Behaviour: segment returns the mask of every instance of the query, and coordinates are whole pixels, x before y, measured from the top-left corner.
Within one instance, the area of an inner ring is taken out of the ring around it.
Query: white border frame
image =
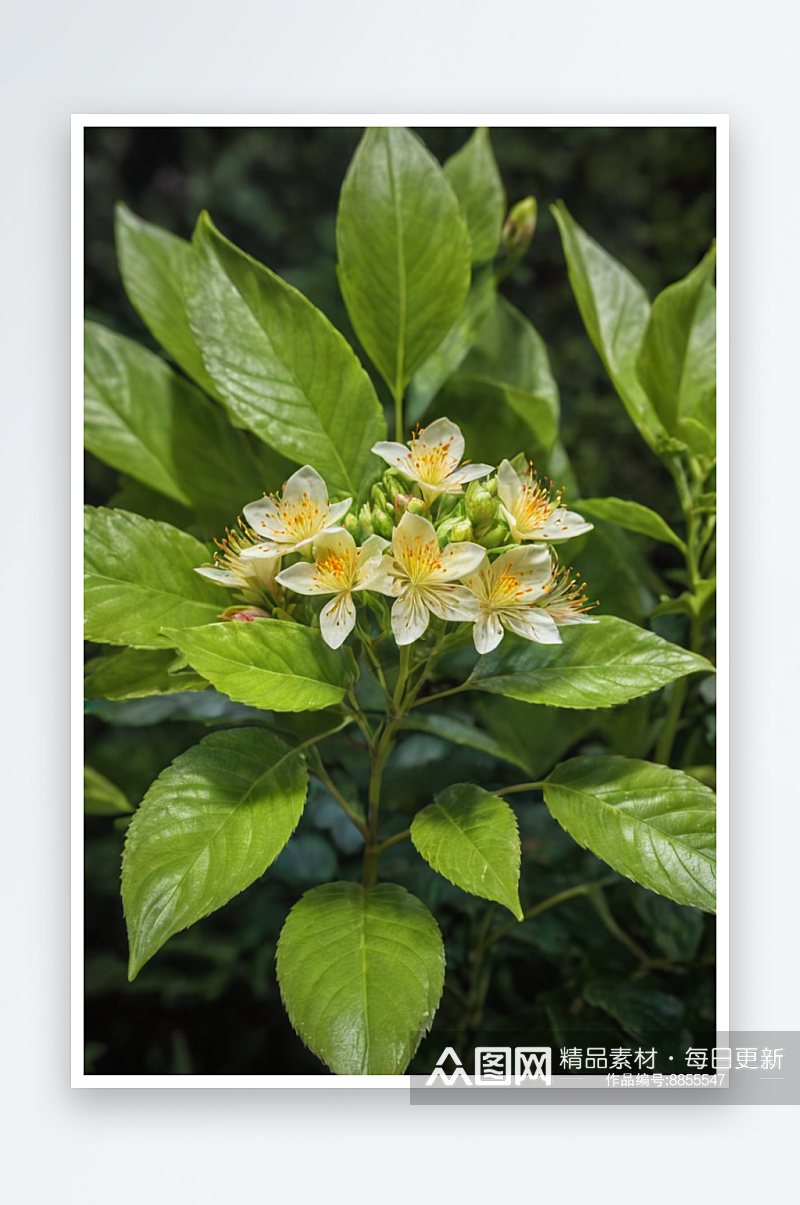
[[[73,549],[71,587],[72,754],[71,903],[71,1086],[99,1088],[385,1088],[410,1090],[408,1076],[248,1075],[86,1075],[84,1071],[84,1010],[83,755],[83,639],[81,618],[83,610],[82,545],[83,475],[83,297],[84,263],[83,218],[84,163],[83,130],[93,126],[148,127],[274,127],[395,125],[472,127],[485,124],[495,127],[714,127],[717,134],[717,340],[718,344],[717,475],[718,511],[717,727],[718,830],[716,1030],[725,1033],[730,1027],[729,982],[730,977],[729,706],[729,121],[727,114],[485,114],[245,114],[76,114],[72,116],[71,177],[71,523]]]

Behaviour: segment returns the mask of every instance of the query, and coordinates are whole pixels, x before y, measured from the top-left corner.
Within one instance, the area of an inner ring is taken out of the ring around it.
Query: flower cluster
[[[505,629],[536,642],[559,643],[561,625],[591,622],[586,597],[576,577],[559,570],[553,545],[591,530],[591,524],[561,505],[562,494],[538,479],[531,466],[518,467],[505,459],[495,471],[491,465],[463,463],[464,439],[457,425],[442,417],[414,435],[408,445],[381,441],[372,450],[391,466],[356,515],[351,513],[352,498],[331,504],[323,477],[308,465],[300,469],[285,484],[281,497],[265,497],[244,507],[245,524],[218,545],[217,565],[196,570],[222,585],[239,589],[242,600],[261,606],[229,608],[224,618],[253,620],[282,608],[292,613],[292,595],[325,598],[318,620],[323,638],[333,648],[339,648],[356,626],[356,595],[367,592],[392,598],[390,625],[398,646],[411,644],[424,634],[432,618],[471,624],[477,652],[488,653],[502,641]],[[291,556],[294,562],[281,569],[282,559]]]

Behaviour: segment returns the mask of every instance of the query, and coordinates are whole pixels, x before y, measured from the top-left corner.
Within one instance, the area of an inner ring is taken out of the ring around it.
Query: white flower
[[[554,563],[550,579],[544,588],[544,594],[538,603],[558,626],[586,623],[597,623],[598,620],[585,614],[586,610],[595,604],[589,604],[585,591],[585,585],[579,582],[577,573],[571,577],[572,569],[568,568],[560,571]]]
[[[304,595],[334,595],[333,600],[324,607],[320,616],[321,633],[328,646],[338,649],[355,626],[356,613],[352,593],[370,588],[372,578],[378,569],[383,551],[389,542],[377,535],[370,536],[361,548],[357,548],[352,535],[345,530],[325,532],[314,540],[313,549],[315,564],[297,563],[282,571],[277,578],[280,584]]]
[[[507,459],[499,466],[497,478],[501,512],[508,523],[512,536],[516,541],[539,540],[555,543],[584,533],[592,529],[592,524],[586,522],[580,515],[561,506],[562,490],[553,495],[550,490],[535,479],[532,469],[525,480],[520,477]]]
[[[322,477],[311,466],[304,466],[292,475],[284,486],[281,500],[267,496],[244,507],[244,516],[261,541],[244,552],[244,556],[252,558],[290,553],[310,543],[325,531],[339,531],[338,521],[347,513],[352,501],[351,497],[333,505],[329,503],[327,488]]]
[[[393,534],[392,554],[383,557],[371,585],[371,589],[396,598],[391,614],[392,628],[398,645],[407,645],[419,638],[427,628],[431,613],[445,620],[475,620],[478,613],[477,601],[473,593],[455,581],[476,569],[486,554],[481,546],[466,542],[447,545],[443,550],[439,548],[433,525],[426,518],[406,512]]]
[[[545,643],[561,643],[555,619],[536,603],[545,595],[553,576],[552,559],[548,548],[541,545],[513,548],[499,557],[492,563],[486,558],[475,574],[465,579],[465,583],[475,594],[480,610],[473,632],[475,647],[481,655],[490,652],[502,641],[504,627],[527,639]]]
[[[460,464],[465,448],[465,441],[459,427],[446,418],[440,418],[414,435],[407,446],[396,442],[380,442],[373,446],[372,451],[386,460],[391,466],[419,483],[425,501],[429,506],[441,493],[459,493],[464,483],[487,475],[492,472],[492,466],[481,464]]]
[[[274,593],[276,576],[280,566],[281,558],[280,554],[250,559],[245,554],[253,547],[254,535],[240,522],[240,531],[226,529],[226,539],[216,542],[220,551],[215,555],[216,565],[195,568],[197,573],[227,588],[239,588],[247,601],[262,601],[264,592]]]

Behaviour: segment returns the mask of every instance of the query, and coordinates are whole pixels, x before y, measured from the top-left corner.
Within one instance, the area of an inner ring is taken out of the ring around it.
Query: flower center
[[[323,559],[317,562],[316,571],[318,580],[334,592],[348,591],[352,588],[355,578],[355,562],[346,555],[342,556],[334,552],[329,552]]]
[[[553,512],[560,505],[562,495],[561,490],[553,497],[547,484],[540,484],[535,478],[535,474],[531,472],[528,481],[524,481],[513,508],[514,517],[520,530],[525,531],[535,530],[542,526]]]
[[[426,580],[431,574],[442,569],[441,551],[435,541],[424,541],[417,535],[412,541],[405,544],[402,559],[404,574],[408,576],[412,584],[417,584]]]
[[[507,566],[492,585],[488,600],[491,609],[498,610],[508,607],[524,605],[527,601],[527,596],[534,592],[532,587],[522,585],[522,581]]]
[[[297,502],[281,504],[281,517],[287,537],[298,540],[307,539],[317,533],[327,517],[328,505],[323,510],[304,492],[301,499]]]
[[[449,451],[453,439],[448,439],[442,443],[428,446],[420,442],[416,433],[412,438],[410,455],[412,463],[419,479],[431,484],[441,484],[458,464],[458,460]]]
[[[579,614],[592,609],[597,603],[589,603],[586,593],[586,585],[579,580],[579,575],[570,578],[572,570],[567,568],[555,575],[544,589],[544,597],[540,603],[555,617]]]

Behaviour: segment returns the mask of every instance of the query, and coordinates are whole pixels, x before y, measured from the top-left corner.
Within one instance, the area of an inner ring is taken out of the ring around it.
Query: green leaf
[[[444,170],[456,194],[471,239],[473,263],[483,263],[494,258],[499,245],[506,208],[506,195],[492,148],[488,128],[478,126],[468,141],[444,163]]]
[[[166,633],[168,638],[186,654],[192,667],[220,691],[237,701],[267,710],[292,712],[321,709],[340,702],[355,679],[354,660],[349,650],[335,651],[328,647],[319,632],[287,621],[258,620],[251,623],[231,622]]]
[[[215,228],[207,214],[202,214],[195,229],[192,269],[187,280],[187,301],[193,331],[202,350],[206,367],[233,414],[269,446],[296,463],[313,465],[324,477],[333,496],[357,498],[374,461],[370,447],[386,435],[382,410],[371,382],[346,340],[303,295],[228,241]]]
[[[645,985],[630,983],[591,981],[584,987],[583,996],[587,1003],[602,1009],[619,1022],[625,1031],[641,1041],[651,1042],[655,1033],[664,1032],[678,1033],[685,1014],[685,1006],[678,998]]]
[[[522,753],[508,746],[498,739],[465,720],[450,716],[432,714],[427,711],[414,710],[402,718],[402,728],[430,734],[458,745],[475,749],[490,756],[510,763],[525,771],[529,768]],[[526,712],[527,707],[520,705]]]
[[[115,700],[139,698],[188,690],[204,690],[208,683],[193,672],[170,672],[176,663],[177,655],[174,650],[125,649],[121,652],[95,658],[87,663],[84,684],[84,697],[90,699],[102,698]]]
[[[710,429],[713,433],[713,405],[716,375],[716,317],[715,292],[712,282],[715,265],[715,244],[699,264],[682,280],[668,287],[656,297],[636,366],[639,378],[647,392],[667,432],[682,438],[681,425],[683,419],[711,422]]]
[[[130,947],[129,978],[133,979],[140,969],[170,937],[223,905],[262,875],[284,847],[302,815],[307,789],[307,772],[302,756],[273,734],[255,729],[240,729],[214,733],[174,761],[150,787],[128,830],[122,865],[122,896]]]
[[[115,212],[115,239],[120,272],[127,295],[149,330],[178,365],[207,393],[220,400],[215,384],[206,371],[201,354],[190,328],[184,295],[184,281],[192,255],[191,244],[167,231],[136,216],[122,203],[118,201]]]
[[[649,320],[650,306],[643,288],[627,270],[601,247],[574,221],[562,201],[550,208],[559,227],[571,285],[587,332],[630,416],[645,440],[652,448],[663,429],[651,402],[641,384],[636,371],[636,362]]]
[[[502,904],[520,921],[524,920],[518,893],[521,852],[516,816],[507,803],[473,784],[463,783],[448,787],[431,804],[416,815],[411,826],[411,840],[420,854],[433,869],[466,892]]]
[[[432,915],[419,900],[395,884],[380,884],[368,890],[355,883],[337,882],[311,889],[291,910],[280,937],[277,952],[277,973],[283,1001],[291,1022],[301,1039],[336,1075],[401,1075],[430,1027],[443,990],[445,954],[440,931]]]
[[[413,424],[423,417],[432,401],[446,382],[458,368],[478,338],[482,325],[493,306],[496,295],[496,280],[490,268],[476,274],[460,315],[442,342],[417,370],[409,384],[405,406],[407,422]]]
[[[84,765],[84,814],[89,815],[116,816],[132,813],[134,809],[121,789],[92,767]]]
[[[396,397],[401,394],[413,374],[441,342],[459,316],[470,282],[470,240],[452,187],[438,163],[414,134],[401,127],[367,129],[354,155],[341,190],[336,232],[340,286],[352,324],[363,346]]]
[[[278,485],[279,481],[263,482],[258,465],[241,437],[231,427],[222,410],[154,354],[138,344],[94,323],[86,323],[84,348],[85,446],[103,461],[178,502],[194,508],[200,517],[221,526],[232,521],[245,503],[263,495],[265,484]]]
[[[560,628],[563,644],[541,645],[507,633],[496,651],[480,658],[468,681],[471,687],[529,702],[572,708],[591,708],[611,706],[648,693],[692,672],[714,670],[706,659],[669,642],[654,634],[616,617],[601,616],[596,624],[582,624]]]
[[[129,645],[140,648],[161,649],[171,644],[160,632],[163,625],[179,628],[214,622],[220,611],[219,587],[195,572],[194,568],[210,560],[206,548],[191,536],[165,524],[126,512],[85,507],[84,519],[85,638],[96,642]]]
[[[715,911],[715,794],[689,775],[662,765],[620,757],[580,757],[559,765],[544,782],[544,797],[550,811],[575,840],[622,874],[649,889],[678,903]]]
[[[651,509],[636,502],[622,500],[614,497],[583,499],[577,504],[581,513],[589,517],[608,521],[626,529],[642,534],[659,541],[671,544],[685,553],[686,549],[685,543],[672,530],[662,517]]]

